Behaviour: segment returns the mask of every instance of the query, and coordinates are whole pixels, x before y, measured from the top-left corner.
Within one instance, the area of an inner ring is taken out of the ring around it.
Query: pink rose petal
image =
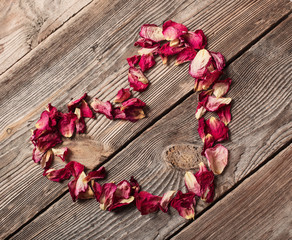
[[[95,112],[103,114],[109,119],[112,120],[113,118],[113,113],[112,115],[113,110],[112,105],[109,101],[105,102],[100,101],[99,99],[95,98],[93,102],[92,101],[91,106]]]
[[[163,24],[162,30],[162,34],[163,34],[166,40],[170,41],[178,38],[182,35],[188,32],[187,26],[186,28],[183,24],[182,24],[174,22],[170,20]]]
[[[125,89],[123,88],[119,90],[116,97],[115,96],[114,102],[117,103],[121,103],[129,99],[131,95],[130,89],[128,88]]]
[[[218,109],[216,112],[221,121],[227,126],[230,122],[232,117],[231,116],[230,107],[231,109],[231,104],[227,105],[226,105]]]
[[[58,128],[61,134],[65,137],[69,138],[73,136],[75,129],[75,122],[77,118],[77,117],[74,113],[70,112],[71,113],[63,113],[61,118],[58,124]]]
[[[232,99],[230,98],[217,98],[213,96],[209,96],[206,104],[205,107],[208,110],[206,111],[214,112],[218,110],[220,108],[226,105],[230,104],[230,103]]]
[[[217,98],[223,97],[229,90],[231,83],[232,79],[231,78],[227,78],[227,79],[219,81],[218,81],[213,85],[212,89],[214,90],[213,93]]]
[[[202,30],[197,30],[194,32],[190,32],[186,33],[183,37],[188,44],[189,44],[191,48],[196,49],[204,49],[207,44],[207,39]]]
[[[156,63],[153,55],[152,54],[148,54],[146,55],[142,55],[140,60],[139,65],[142,71],[144,72],[153,67]]]
[[[130,67],[134,67],[139,61],[140,59],[140,55],[135,55],[129,58],[127,58],[128,63]]]
[[[145,91],[149,84],[149,82],[147,78],[144,75],[142,71],[134,67],[130,67],[129,70],[128,76],[128,80],[130,84],[130,87],[132,87],[134,91],[142,92]]]
[[[165,38],[163,34],[162,33],[162,28],[158,27],[157,25],[151,24],[144,24],[143,26],[142,24],[141,30],[139,34],[142,38],[147,39],[149,39],[155,42],[157,42],[165,40]]]
[[[219,144],[218,144],[213,147],[214,148],[209,148],[205,150],[205,155],[208,160],[208,165],[215,175],[217,175],[221,174],[228,163],[228,150],[223,145]]]
[[[226,140],[228,140],[229,137],[228,132],[229,129],[228,128],[222,121],[214,117],[212,117],[206,121],[206,132],[210,134],[214,137],[214,141],[216,141],[220,142]]]
[[[185,48],[181,51],[178,53],[176,60],[175,65],[179,65],[186,62],[193,60],[196,55],[196,51],[191,48],[192,47],[188,47],[186,48]]]
[[[168,210],[168,206],[172,200],[175,196],[176,191],[169,191],[164,194],[163,195],[159,206],[162,211],[166,213]]]
[[[62,161],[65,161],[65,159],[69,152],[68,153],[68,149],[67,147],[63,147],[61,148],[52,148],[52,151],[54,155],[60,158],[61,158]]]

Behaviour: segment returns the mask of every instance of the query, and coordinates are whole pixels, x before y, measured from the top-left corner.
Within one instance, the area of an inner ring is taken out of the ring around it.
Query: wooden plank
[[[292,47],[291,32],[291,16],[250,49],[227,68],[228,76],[235,80],[228,95],[234,99],[232,111],[233,119],[230,125],[231,141],[223,143],[230,151],[230,162],[224,173],[216,178],[216,199],[223,194],[254,169],[268,157],[291,139],[292,129],[291,91],[292,87],[289,74],[291,59],[288,50]],[[198,95],[194,94],[186,100],[136,139],[105,165],[109,173],[108,183],[113,181],[117,182],[135,176],[145,190],[161,196],[165,191],[175,189],[184,189],[183,177],[186,169],[197,169],[198,163],[202,160],[206,162],[200,155],[202,144],[197,133],[197,122],[194,115]],[[146,239],[163,239],[171,234],[184,225],[187,221],[180,217],[173,208],[169,214],[160,213],[143,216],[133,206],[117,212],[101,212],[95,200],[73,203],[68,193],[63,198],[56,202],[46,211],[21,230],[14,238],[19,239],[44,238],[53,239],[57,238],[88,239],[138,239],[142,237]],[[196,211],[200,212],[209,205],[199,201]]]
[[[60,27],[72,17],[92,1],[93,0],[69,0],[55,1],[51,0],[47,1],[36,1],[30,0],[24,1],[6,0],[0,2],[0,10],[1,14],[0,19],[0,74],[5,71],[24,56],[57,29]]]
[[[268,239],[292,239],[291,229],[292,221],[292,194],[291,190],[292,186],[292,168],[291,164],[292,156],[292,145],[278,155],[267,164],[237,187],[237,188],[225,197],[209,210],[172,239],[178,240],[189,239]]]

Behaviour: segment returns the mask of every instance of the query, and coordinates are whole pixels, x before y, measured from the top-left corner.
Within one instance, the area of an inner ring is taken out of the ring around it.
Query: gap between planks
[[[193,94],[197,94],[191,90],[177,101],[177,102],[164,111],[156,117],[120,147],[115,151],[104,161],[93,169],[97,169],[108,162],[113,158],[123,149],[136,139],[145,131],[152,126],[162,118],[183,102]],[[232,187],[209,206],[196,216],[197,219],[205,213],[215,205],[219,201],[235,189],[245,180],[250,177],[254,174],[266,164],[270,161],[291,144],[291,140],[278,149],[275,153],[271,155],[258,166]],[[241,50],[226,63],[226,68],[233,62],[240,57],[255,44],[261,39],[274,29],[286,19],[288,18],[292,11],[285,15],[275,23],[273,24],[260,35],[252,41],[245,47]],[[8,239],[12,237],[20,231],[48,209],[57,202],[65,196],[69,191],[67,190],[61,194],[52,201],[45,207],[42,209],[30,219],[22,225],[15,231],[4,239]],[[178,230],[166,239],[170,239],[182,231],[182,230],[193,222],[188,222]]]

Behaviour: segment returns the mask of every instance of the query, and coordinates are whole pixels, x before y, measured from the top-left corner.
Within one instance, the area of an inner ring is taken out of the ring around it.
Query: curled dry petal
[[[227,126],[231,120],[231,111],[230,113],[231,104],[227,105],[226,105],[218,109],[216,112],[222,122]]]
[[[113,109],[113,113],[114,119],[118,119],[127,120],[127,117],[125,112],[120,110],[122,109],[120,107],[116,107]]]
[[[112,120],[113,118],[113,113],[112,115],[113,110],[112,105],[109,101],[105,102],[100,101],[99,99],[95,98],[93,102],[92,101],[91,106],[95,112],[103,114],[109,119]]]
[[[196,110],[195,115],[196,119],[199,119],[205,114],[206,110],[204,106],[205,104],[201,102],[199,102]]]
[[[227,78],[227,79],[221,81],[217,81],[213,86],[212,89],[214,90],[213,93],[217,98],[223,97],[229,90],[231,83],[232,79],[231,78]]]
[[[210,134],[214,137],[214,141],[218,141],[218,142],[226,140],[229,138],[228,133],[228,127],[220,120],[214,117],[212,117],[206,121],[206,132]]]
[[[139,192],[140,190],[140,186],[136,179],[132,176],[130,180],[130,184],[132,188],[132,192],[135,197]]]
[[[107,208],[111,206],[113,203],[114,198],[114,194],[117,188],[117,186],[113,183],[106,183],[102,186],[102,190],[99,198],[100,208],[103,210],[107,210]]]
[[[210,54],[211,54],[214,61],[215,61],[216,69],[220,71],[223,70],[224,66],[225,68],[225,60],[223,55],[219,52],[210,52]]]
[[[139,55],[135,55],[129,58],[127,58],[127,61],[130,67],[134,67],[139,61],[140,60],[140,56]]]
[[[82,100],[81,102],[80,111],[81,109],[81,114],[83,118],[94,118],[94,117],[93,113],[88,104],[85,100]]]
[[[142,107],[146,106],[146,103],[141,100],[137,98],[132,98],[122,103],[123,107],[120,109],[123,110],[130,107]]]
[[[184,194],[180,191],[178,191],[176,195],[171,202],[171,206],[177,210],[180,215],[186,219],[194,219],[195,215],[195,207],[196,203],[195,198],[195,194],[191,192],[186,193]]]
[[[43,169],[49,169],[49,168],[51,165],[53,161],[54,157],[53,153],[51,149],[49,149],[42,157],[40,164]]]
[[[208,111],[212,112],[216,111],[220,108],[226,105],[230,104],[230,103],[232,99],[230,98],[217,98],[213,96],[209,96],[205,107]]]
[[[171,201],[175,196],[176,191],[169,191],[165,193],[164,193],[160,202],[160,205],[159,206],[162,211],[166,213],[168,211],[168,207]]]
[[[165,43],[167,44],[162,45],[162,46],[159,50],[159,54],[165,56],[171,56],[177,54],[183,50],[185,48],[181,47],[171,47],[169,42]]]
[[[203,142],[204,142],[205,134],[206,136],[205,131],[205,126],[206,128],[205,120],[204,118],[200,118],[198,122],[198,128],[197,130],[199,135]]]
[[[189,44],[191,48],[196,49],[204,49],[207,44],[207,39],[202,30],[197,30],[194,32],[190,32],[186,33],[183,37],[188,44]]]
[[[152,47],[146,48],[142,48],[138,50],[138,54],[142,56],[142,55],[157,54],[159,50],[160,45],[158,44],[157,44]]]
[[[61,136],[57,130],[49,131],[42,131],[38,133],[37,128],[34,132],[34,134],[31,139],[34,145],[37,146],[38,150],[38,151],[43,152],[43,153],[61,143],[62,143],[62,139]]]
[[[61,134],[65,137],[69,138],[73,136],[75,129],[75,122],[77,118],[76,114],[75,114],[71,112],[69,113],[63,113],[61,118],[58,124],[58,128]]]
[[[194,88],[195,91],[207,90],[222,74],[222,72],[217,70],[215,70],[211,72],[207,71],[202,79],[195,79],[197,80]]]
[[[203,149],[201,153],[202,156],[204,156],[204,153],[206,149],[212,147],[215,141],[214,137],[209,133],[207,133],[204,138],[203,142],[204,144]]]
[[[123,88],[119,90],[116,97],[115,96],[114,102],[117,103],[121,103],[129,99],[131,95],[130,89],[128,88],[125,89]]]
[[[199,170],[195,175],[196,179],[200,186],[201,199],[207,202],[211,202],[213,201],[214,191],[214,185],[213,180],[214,182],[214,176],[213,172],[208,170],[204,164],[202,161],[199,165]]]
[[[134,67],[130,67],[129,70],[128,76],[128,80],[130,84],[130,87],[132,87],[134,91],[143,92],[148,87],[149,83],[148,79],[145,77],[142,71]]]
[[[140,46],[144,48],[150,48],[154,46],[155,44],[156,46],[156,42],[153,41],[149,39],[148,39],[141,38],[137,40],[134,44],[134,46]]]
[[[94,195],[96,199],[97,202],[99,202],[100,197],[102,193],[102,187],[99,183],[95,182],[93,182],[92,187],[93,187]]]
[[[82,173],[76,178],[68,183],[68,185],[69,191],[73,201],[75,201],[79,198],[79,194],[83,193],[83,197],[84,196],[86,192],[89,188],[88,183],[85,179],[86,175],[84,172],[80,172]]]
[[[32,159],[35,163],[37,163],[41,161],[44,154],[44,152],[41,152],[36,145],[33,150]]]
[[[178,53],[176,60],[175,65],[179,65],[186,62],[193,60],[196,55],[196,51],[192,48],[190,47],[186,47],[188,48],[185,48],[181,51]]]
[[[170,41],[178,38],[182,35],[188,32],[188,31],[187,27],[182,24],[174,22],[170,20],[164,23],[162,28],[162,32],[166,40]]]
[[[126,119],[132,122],[135,122],[141,119],[145,118],[146,115],[145,114],[142,108],[140,107],[130,107],[132,108],[128,108],[123,111],[125,111]]]
[[[58,170],[53,169],[49,169],[44,171],[43,176],[45,176],[50,180],[56,182],[60,182],[64,180],[69,179],[71,175],[70,171],[67,170],[69,169],[63,168]]]
[[[66,157],[68,153],[68,149],[67,147],[63,147],[61,148],[52,148],[52,151],[54,155],[60,158],[61,158],[62,161],[65,161],[65,157]]]
[[[101,179],[105,178],[106,176],[106,171],[104,167],[103,166],[98,169],[99,170],[89,172],[85,178],[84,180],[88,182],[92,180]]]
[[[200,49],[202,50],[198,51],[195,57],[191,62],[189,72],[192,77],[197,78],[203,78],[206,74],[208,70],[208,68],[207,68],[211,63],[212,57],[210,53],[206,50],[204,49]]]
[[[209,148],[205,150],[205,155],[208,160],[208,165],[215,175],[221,174],[226,166],[228,162],[228,150],[223,145],[219,144],[218,144],[212,148]]]
[[[86,129],[86,125],[83,117],[82,116],[81,110],[78,108],[76,108],[75,111],[76,112],[74,112],[77,117],[77,118],[75,122],[76,128],[76,132],[79,133],[85,133]]]
[[[200,185],[197,180],[195,176],[192,172],[188,171],[185,174],[184,180],[188,191],[191,192],[195,193],[197,196],[201,196],[201,189]]]
[[[37,122],[35,126],[37,129],[42,130],[50,130],[52,129],[50,125],[50,116],[48,111],[43,111],[40,118]]]
[[[84,170],[84,165],[81,164],[75,161],[70,161],[70,162],[66,164],[65,168],[69,171],[72,176],[74,176],[74,178],[77,178]]]
[[[141,69],[143,72],[146,71],[152,67],[156,64],[154,57],[152,54],[148,54],[146,55],[142,55],[140,60],[139,65]]]
[[[149,39],[155,42],[157,42],[165,40],[165,38],[163,34],[162,33],[162,28],[157,26],[158,25],[152,24],[145,24],[141,26],[140,36],[145,39]]]
[[[137,209],[141,212],[141,215],[146,215],[150,213],[155,212],[159,210],[160,202],[162,198],[160,196],[156,196],[144,191],[140,191],[136,196],[136,205]]]
[[[71,102],[66,106],[68,106],[68,110],[69,112],[73,112],[77,106],[81,103],[81,101],[86,99],[87,95],[87,93],[83,93],[85,94],[80,98]]]

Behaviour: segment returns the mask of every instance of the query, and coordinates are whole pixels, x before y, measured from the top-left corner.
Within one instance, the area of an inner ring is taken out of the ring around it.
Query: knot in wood
[[[163,154],[162,158],[166,161],[169,166],[183,170],[196,169],[198,168],[198,164],[202,161],[204,161],[204,159],[201,155],[201,147],[196,146],[191,144],[180,144],[178,145],[171,145],[167,147],[163,153]]]

